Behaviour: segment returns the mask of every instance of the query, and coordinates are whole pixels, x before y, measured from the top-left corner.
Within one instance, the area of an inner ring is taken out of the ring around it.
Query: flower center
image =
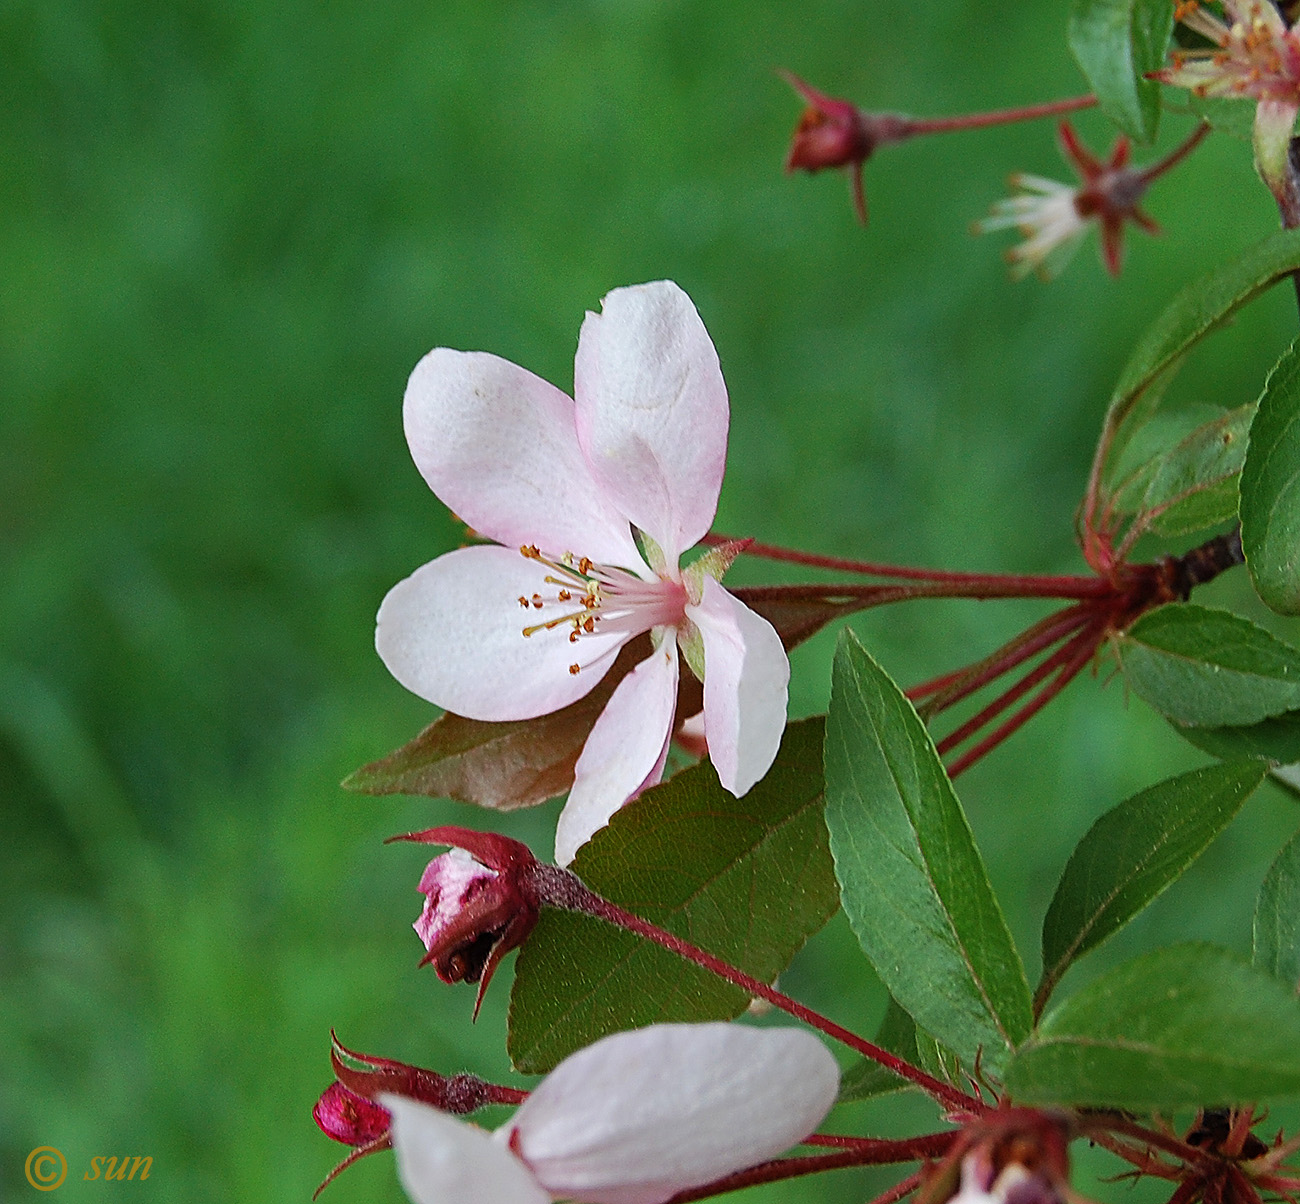
[[[629,637],[658,626],[676,626],[684,622],[687,593],[681,582],[662,578],[647,581],[629,570],[600,564],[567,552],[557,560],[544,556],[534,544],[520,547],[521,554],[552,571],[544,575],[543,589],[517,599],[524,610],[554,611],[540,622],[521,629],[525,638],[539,632],[567,628],[569,642],[576,643],[585,635],[617,632]],[[570,674],[580,673],[581,666],[576,663],[569,665]]]
[[[1275,9],[1257,0],[1224,5],[1233,23],[1228,24],[1212,14],[1205,12],[1195,0],[1185,0],[1176,6],[1175,17],[1186,26],[1215,43],[1217,49],[1176,51],[1174,55],[1174,69],[1181,69],[1183,63],[1200,61],[1212,64],[1217,74],[1217,89],[1257,98],[1287,101],[1295,100],[1300,89],[1300,48]]]

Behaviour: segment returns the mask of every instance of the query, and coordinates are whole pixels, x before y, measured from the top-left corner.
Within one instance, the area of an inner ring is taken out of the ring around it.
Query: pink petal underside
[[[412,456],[429,486],[456,515],[482,535],[508,546],[535,544],[553,556],[566,552],[641,571],[643,565],[625,518],[596,483],[578,445],[573,402],[558,389],[516,365],[491,354],[437,348],[421,359],[410,377],[404,400],[404,426]]]
[[[701,632],[705,655],[704,696],[705,732],[710,758],[724,787],[740,798],[768,771],[779,747],[786,723],[789,662],[778,634],[768,621],[743,604],[712,578],[706,578],[701,604],[687,607],[687,614]]]
[[[630,520],[659,543],[671,564],[706,533],[714,516],[724,471],[729,414],[726,390],[715,349],[689,297],[672,282],[662,281],[613,291],[604,298],[602,314],[588,313],[582,327],[575,366],[578,438],[600,486]]]
[[[1253,145],[1256,168],[1264,182],[1277,194],[1287,187],[1288,154],[1300,106],[1288,101],[1261,100],[1257,105],[1253,133]]]
[[[554,598],[555,588],[543,585],[548,569],[515,551],[497,546],[479,546],[455,550],[423,566],[389,591],[378,612],[375,648],[394,677],[410,691],[458,715],[491,722],[525,719],[556,711],[583,696],[599,682],[628,636],[620,633],[584,635],[571,644],[568,624],[524,638],[523,628],[574,609],[574,605],[548,601],[542,609],[522,608],[517,598],[546,590]],[[574,663],[581,667],[576,675],[569,671]]]
[[[403,1096],[380,1095],[381,1104],[392,1112],[392,1133],[399,1178],[414,1204],[551,1204],[551,1195],[541,1187],[525,1165],[485,1131]]]
[[[575,767],[575,782],[557,824],[555,858],[558,865],[569,865],[577,851],[630,798],[658,780],[663,770],[676,704],[678,669],[676,642],[670,637],[621,681],[593,727]]]
[[[660,1204],[676,1193],[776,1156],[815,1130],[836,1097],[839,1075],[834,1059],[817,1038],[802,1030],[719,1024],[661,1024],[608,1037],[567,1058],[533,1092],[498,1139],[517,1133],[519,1152],[543,1186],[558,1196],[603,1204]]]

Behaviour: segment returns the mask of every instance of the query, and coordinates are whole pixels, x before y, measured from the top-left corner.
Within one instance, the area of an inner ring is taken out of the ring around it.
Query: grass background
[[[21,1166],[33,1145],[58,1145],[72,1169],[56,1200],[303,1201],[342,1151],[316,1132],[308,1110],[328,1080],[328,1028],[357,1049],[504,1077],[505,974],[470,1028],[471,995],[415,970],[418,849],[381,847],[390,832],[476,817],[453,804],[348,797],[337,780],[415,733],[432,711],[392,682],[371,650],[373,612],[388,586],[459,537],[408,461],[399,402],[410,366],[434,344],[495,351],[568,389],[580,316],[613,286],[670,276],[693,296],[717,345],[732,396],[732,444],[718,527],[826,552],[974,570],[1078,571],[1070,527],[1107,391],[1137,333],[1183,283],[1276,227],[1246,145],[1218,135],[1149,198],[1166,236],[1133,239],[1123,279],[1109,280],[1087,247],[1058,283],[1009,282],[996,239],[968,236],[1014,169],[1062,175],[1049,124],[921,140],[884,151],[867,166],[872,226],[856,227],[842,177],[783,178],[779,166],[799,106],[772,70],[781,65],[863,105],[932,115],[1083,92],[1054,0],[918,4],[892,0],[439,0],[435,4],[132,0],[0,0],[0,956],[0,1198],[35,1199]],[[1033,976],[1040,919],[1068,852],[1099,812],[1134,790],[1204,759],[1125,693],[1105,665],[962,782],[962,794]],[[1254,890],[1298,813],[1270,786],[1183,881],[1065,985],[1154,943],[1199,936],[1247,950]],[[854,626],[902,682],[972,660],[1042,611],[1030,604],[924,603],[862,616]],[[1229,406],[1250,399],[1296,328],[1293,300],[1279,289],[1193,358],[1179,395]],[[885,1000],[838,920],[796,962],[785,987],[854,1027],[872,1028]],[[762,1201],[862,1200],[889,1180],[854,1172],[752,1193]],[[794,656],[793,713],[825,708],[833,633]],[[385,1155],[328,1189],[336,1203],[403,1199]],[[81,1182],[92,1155],[151,1155],[148,1183]],[[836,1119],[874,1132],[915,1122],[897,1100]],[[548,851],[555,804],[505,825]],[[1204,599],[1254,610],[1239,573],[1206,589]],[[1099,150],[1112,134],[1100,115],[1076,123]],[[735,580],[779,579],[766,565],[740,564]],[[1083,1189],[1128,1199],[1129,1187],[1096,1185],[1084,1171]],[[1161,151],[1189,126],[1171,114]]]

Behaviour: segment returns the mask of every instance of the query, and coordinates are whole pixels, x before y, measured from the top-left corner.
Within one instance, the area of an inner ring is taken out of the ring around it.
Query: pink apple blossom
[[[1277,194],[1285,187],[1286,157],[1300,107],[1300,30],[1290,27],[1270,0],[1223,0],[1222,6],[1226,21],[1193,0],[1181,0],[1176,5],[1176,16],[1184,25],[1208,39],[1214,45],[1204,50],[1175,50],[1171,66],[1154,77],[1166,83],[1184,88],[1204,97],[1253,99],[1257,102],[1254,131],[1255,159],[1261,176]]]
[[[380,1096],[392,1115],[392,1135],[401,1181],[415,1204],[547,1204],[558,1198],[589,1204],[661,1204],[678,1193],[774,1157],[813,1132],[837,1097],[839,1069],[821,1042],[805,1031],[717,1023],[659,1025],[609,1036],[563,1060],[532,1093],[507,1124],[493,1134],[396,1094]]]
[[[404,427],[414,461],[436,495],[477,532],[501,545],[463,547],[425,565],[390,591],[378,612],[376,646],[387,667],[406,688],[454,713],[484,721],[526,720],[559,709],[586,695],[609,669],[623,644],[648,630],[654,651],[620,682],[586,741],[556,836],[556,860],[562,865],[624,803],[661,778],[674,724],[680,649],[704,683],[705,731],[710,754],[723,786],[740,797],[762,776],[774,759],[785,723],[788,662],[776,631],[717,583],[724,564],[708,556],[683,570],[681,556],[708,532],[724,474],[729,403],[715,349],[689,297],[670,281],[613,290],[583,323],[576,356],[574,400],[528,371],[490,354],[435,348],[414,369],[404,398]]]

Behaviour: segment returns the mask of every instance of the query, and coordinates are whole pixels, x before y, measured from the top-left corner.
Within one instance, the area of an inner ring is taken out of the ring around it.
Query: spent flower
[[[1118,275],[1122,266],[1124,225],[1130,220],[1154,236],[1161,228],[1138,206],[1152,182],[1180,162],[1203,139],[1208,127],[1202,124],[1168,156],[1144,168],[1129,167],[1130,145],[1124,136],[1117,138],[1107,159],[1101,160],[1083,145],[1068,122],[1061,122],[1058,133],[1061,152],[1075,170],[1080,182],[1073,186],[1034,175],[1016,174],[1009,181],[1021,194],[996,202],[989,217],[973,224],[975,234],[1015,226],[1027,239],[1005,253],[1017,280],[1034,271],[1046,279],[1063,269],[1092,222],[1099,224],[1103,262],[1111,275]]]
[[[621,805],[661,778],[674,725],[681,651],[703,684],[705,734],[722,786],[738,797],[762,777],[775,757],[785,722],[788,661],[775,629],[718,584],[730,558],[718,548],[683,569],[680,557],[707,533],[714,517],[726,456],[728,400],[716,352],[689,297],[671,281],[613,290],[582,325],[575,365],[574,400],[522,368],[489,354],[437,348],[417,364],[406,390],[403,420],[412,457],[434,492],[472,528],[498,544],[463,547],[425,565],[390,591],[379,610],[375,645],[389,670],[409,690],[457,714],[484,721],[527,720],[562,708],[587,694],[610,668],[623,644],[649,631],[654,651],[618,683],[586,741],[556,836],[556,858],[562,865]]]

